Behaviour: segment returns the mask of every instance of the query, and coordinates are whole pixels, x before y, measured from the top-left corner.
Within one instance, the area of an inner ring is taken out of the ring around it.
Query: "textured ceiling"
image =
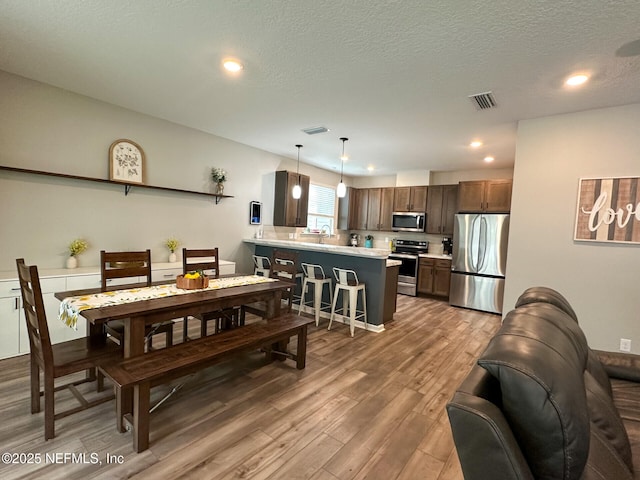
[[[374,165],[376,175],[419,169],[442,171],[486,167],[481,158],[491,153],[496,159],[491,168],[510,167],[514,162],[517,121],[521,119],[640,102],[640,56],[616,57],[615,51],[626,43],[640,38],[640,2],[591,0],[516,2],[509,0],[474,2],[467,0],[401,0],[395,1],[345,0],[86,0],[0,0],[0,69],[295,159],[295,143],[302,143],[301,161],[330,169],[339,169],[340,136],[348,136],[346,174],[367,175],[366,166]],[[494,93],[498,108],[477,112],[467,96],[490,90]],[[241,75],[233,78],[221,72],[220,63],[223,56],[238,56],[246,66]],[[579,69],[593,75],[587,86],[569,91],[562,83],[566,75]],[[328,133],[308,137],[300,129],[321,125],[331,128]],[[475,151],[467,146],[473,138],[482,138],[485,146]]]

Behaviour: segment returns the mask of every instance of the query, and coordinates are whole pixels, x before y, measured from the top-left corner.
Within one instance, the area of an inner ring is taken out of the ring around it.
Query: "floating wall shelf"
[[[216,194],[166,187],[137,184],[130,184],[104,179],[65,174],[18,168],[14,167],[0,166],[0,170],[39,175],[94,182],[119,185],[124,187],[125,197],[133,187],[138,188],[143,188],[182,193],[204,196],[213,197],[215,198],[215,202],[217,205],[222,198],[233,198],[233,196]]]

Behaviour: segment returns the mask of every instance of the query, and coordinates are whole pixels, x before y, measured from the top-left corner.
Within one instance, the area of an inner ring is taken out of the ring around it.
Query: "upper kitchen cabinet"
[[[274,211],[274,226],[303,227],[307,226],[308,203],[309,193],[310,177],[308,176],[286,171],[277,171],[275,182]],[[302,190],[301,199],[294,199],[292,195],[293,186],[299,181]]]
[[[393,211],[400,212],[426,212],[427,204],[427,186],[415,186],[413,187],[396,187],[395,189],[393,205]]]
[[[440,186],[429,186],[428,191],[426,229],[426,233],[430,234],[453,235],[454,221],[454,216],[457,211],[458,185],[442,185]]]
[[[348,228],[355,230],[374,230],[391,231],[392,209],[393,205],[394,191],[393,187],[386,188],[349,189],[348,194],[348,200],[341,199],[339,210],[348,211]]]
[[[351,189],[351,199],[349,211],[349,221],[348,223],[349,229],[362,230],[366,230],[369,199],[369,189]]]
[[[389,187],[385,188],[369,188],[369,196],[367,218],[367,224],[366,229],[370,230],[391,231],[392,227],[392,216],[394,200],[394,187]]]
[[[507,179],[503,180],[467,181],[458,183],[458,212],[478,212],[505,213],[510,211],[512,184],[512,180]]]

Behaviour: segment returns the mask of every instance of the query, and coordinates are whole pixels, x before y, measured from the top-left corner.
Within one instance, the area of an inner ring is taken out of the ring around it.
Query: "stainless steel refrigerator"
[[[509,214],[457,214],[455,217],[451,283],[450,290],[450,304],[456,306],[494,313],[502,313],[509,227]]]

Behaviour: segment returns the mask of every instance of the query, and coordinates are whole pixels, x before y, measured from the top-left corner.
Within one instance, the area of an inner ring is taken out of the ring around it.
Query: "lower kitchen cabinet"
[[[448,297],[449,293],[451,274],[451,260],[434,258],[427,258],[421,257],[419,263],[418,282],[417,289],[418,293]]]

